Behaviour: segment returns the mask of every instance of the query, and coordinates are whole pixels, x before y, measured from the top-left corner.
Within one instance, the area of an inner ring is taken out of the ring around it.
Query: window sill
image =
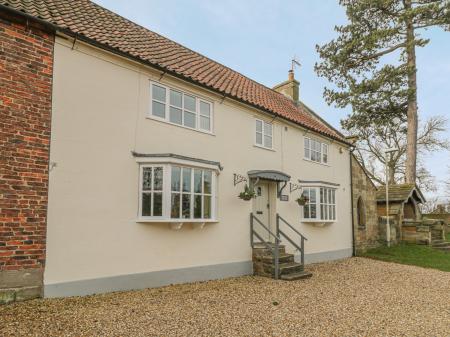
[[[204,224],[216,223],[220,222],[216,219],[144,219],[140,218],[135,221],[138,223],[147,223],[164,224],[168,224],[170,228],[174,230],[178,230],[182,228],[185,224],[192,224],[192,228],[195,229],[201,229],[206,225]]]
[[[275,152],[276,152],[275,149],[262,146],[263,145],[254,144],[254,147],[270,151]]]
[[[199,129],[193,128],[186,126],[174,123],[162,118],[155,116],[151,115],[147,115],[146,118],[152,120],[166,124],[178,127],[184,129],[194,131],[199,133],[206,134],[211,136],[215,136],[215,135],[212,131],[208,131]]]
[[[315,227],[324,227],[332,224],[338,221],[336,220],[316,220],[302,219],[301,221],[302,223],[306,223],[314,226]]]
[[[332,166],[328,163],[317,162],[306,158],[303,158],[303,160],[308,162],[324,166],[329,167],[330,167]]]
[[[220,222],[216,219],[153,219],[143,218],[139,218],[135,221],[141,223],[180,223],[178,222],[187,223],[197,223],[201,222],[212,223]]]

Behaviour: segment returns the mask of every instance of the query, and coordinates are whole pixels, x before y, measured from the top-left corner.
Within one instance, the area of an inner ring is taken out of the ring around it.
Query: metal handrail
[[[304,267],[304,245],[305,239],[307,242],[307,238],[304,236],[277,213],[276,216],[276,233],[279,238],[280,234],[286,238],[295,248],[300,251],[300,255],[301,263]],[[300,246],[295,243],[288,235],[281,230],[280,229],[280,220],[284,222],[287,226],[297,234],[300,236]]]
[[[279,247],[280,239],[278,235],[274,233],[267,227],[252,213],[250,213],[250,231],[251,247],[254,248],[254,235],[270,250],[271,250],[274,257],[275,267],[274,273],[275,279],[279,279]],[[275,243],[274,247],[267,243],[254,229],[254,222],[255,218],[257,223],[263,227],[274,239]]]
[[[296,229],[291,225],[283,218],[278,214],[277,213],[277,217],[281,220],[296,233],[302,237],[307,241],[309,240],[304,236]]]

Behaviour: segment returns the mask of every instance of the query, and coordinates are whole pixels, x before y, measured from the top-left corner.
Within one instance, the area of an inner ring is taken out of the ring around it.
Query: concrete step
[[[434,249],[435,249],[446,252],[450,252],[450,246],[446,246],[444,247],[434,247]]]
[[[299,272],[288,274],[281,275],[280,277],[282,280],[291,281],[309,278],[312,276],[312,273],[306,271],[302,271],[300,272]]]
[[[275,260],[274,256],[272,255],[266,255],[262,256],[256,256],[254,260],[259,261],[265,264],[274,264]],[[279,263],[291,263],[295,262],[294,259],[294,255],[292,254],[280,254],[279,259]]]
[[[432,240],[431,243],[432,245],[441,243],[445,243],[446,241],[441,239],[439,240]]]
[[[304,270],[304,266],[301,264],[293,262],[289,262],[291,263],[280,263],[279,266],[279,275],[286,275],[294,273],[301,272]],[[274,264],[266,264],[262,267],[264,268],[264,272],[269,274],[273,276],[275,275],[275,268]]]
[[[441,247],[450,246],[450,242],[440,242],[438,243],[432,243],[432,246],[435,247]]]

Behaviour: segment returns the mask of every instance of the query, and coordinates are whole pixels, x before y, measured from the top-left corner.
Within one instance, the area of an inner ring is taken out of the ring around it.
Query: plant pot
[[[254,197],[251,195],[245,195],[241,194],[240,193],[239,198],[245,201],[249,201]]]

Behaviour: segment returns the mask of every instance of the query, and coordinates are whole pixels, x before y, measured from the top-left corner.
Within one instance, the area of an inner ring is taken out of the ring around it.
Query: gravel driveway
[[[0,336],[32,335],[41,336],[185,336],[193,337],[202,336],[450,336],[450,273],[360,258],[353,258],[340,261],[309,266],[308,270],[313,271],[313,277],[306,280],[288,282],[256,277],[246,277],[138,291],[107,294],[78,298],[39,300],[0,306]]]

